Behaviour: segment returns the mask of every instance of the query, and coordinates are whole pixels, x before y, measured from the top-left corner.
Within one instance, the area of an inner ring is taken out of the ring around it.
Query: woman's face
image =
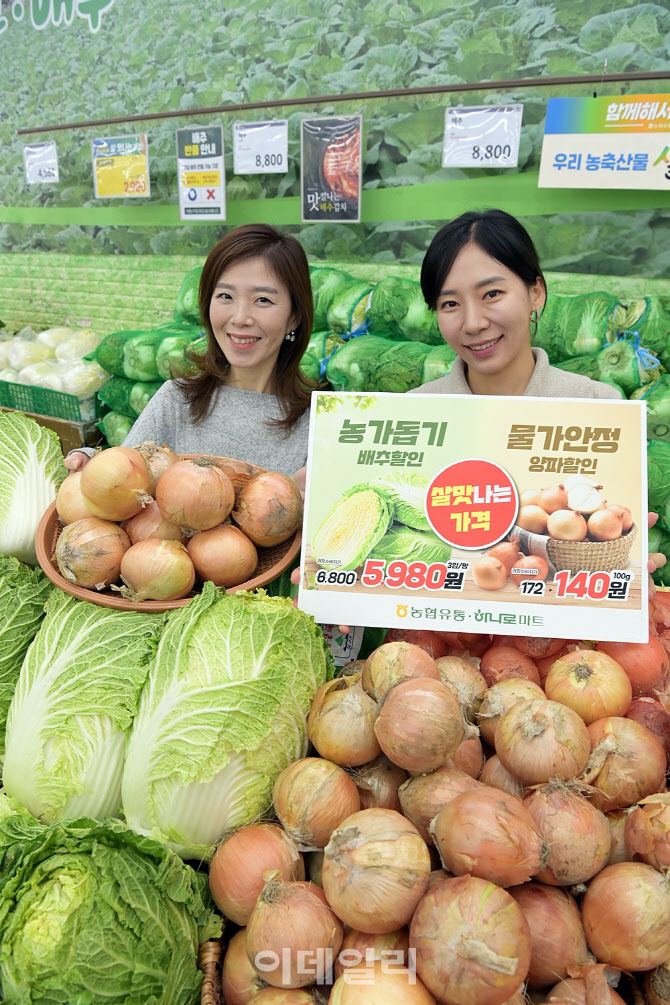
[[[272,373],[283,341],[295,324],[289,291],[261,256],[240,261],[224,270],[219,277],[210,304],[210,320],[216,340],[233,369]]]
[[[541,279],[531,289],[513,272],[491,257],[475,243],[469,243],[461,249],[443,283],[437,299],[437,320],[443,338],[462,359],[470,371],[485,377],[512,375],[515,366],[523,366],[530,357],[530,313],[544,305],[546,293]]]

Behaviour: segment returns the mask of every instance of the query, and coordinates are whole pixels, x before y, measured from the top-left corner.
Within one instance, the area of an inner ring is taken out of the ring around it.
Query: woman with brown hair
[[[203,453],[243,459],[268,469],[296,475],[302,484],[307,451],[311,383],[300,372],[299,362],[311,336],[313,305],[308,263],[304,251],[296,239],[264,224],[251,224],[235,228],[213,247],[204,265],[199,286],[199,308],[207,333],[207,350],[203,355],[191,354],[196,374],[166,382],[148,403],[123,443],[134,446],[148,439],[167,444],[178,453]],[[76,471],[86,463],[86,455],[79,450],[68,457],[67,466]]]

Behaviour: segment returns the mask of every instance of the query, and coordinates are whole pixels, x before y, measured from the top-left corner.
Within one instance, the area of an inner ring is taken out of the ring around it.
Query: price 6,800
[[[393,561],[387,564],[382,560],[367,559],[360,581],[362,586],[373,587],[382,585],[393,588],[440,590],[444,588],[447,571],[447,565],[443,563],[433,563],[429,566],[424,562],[416,562],[408,563],[402,560]]]

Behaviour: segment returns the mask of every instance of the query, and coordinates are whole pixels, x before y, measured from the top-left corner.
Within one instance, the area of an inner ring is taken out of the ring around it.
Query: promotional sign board
[[[336,116],[305,119],[301,121],[301,188],[302,222],[360,222],[362,115],[345,117]]]
[[[285,173],[288,169],[288,123],[286,119],[262,122],[239,122],[234,124],[233,138],[234,142],[234,174],[252,174]]]
[[[43,143],[24,145],[24,162],[26,182],[32,184],[58,183],[59,175],[56,143],[51,141]]]
[[[538,186],[547,188],[648,189],[670,191],[670,94],[622,95],[610,97],[568,97],[550,98],[548,102]]]
[[[445,114],[445,128],[442,167],[517,167],[523,109],[523,104],[514,104],[503,106],[478,106],[457,108],[447,107]]]
[[[192,126],[176,130],[179,206],[181,220],[226,220],[224,159],[223,154],[223,126]]]
[[[132,135],[92,140],[91,147],[95,198],[150,197],[150,187],[147,134]]]
[[[317,392],[312,401],[299,607],[325,623],[638,642],[647,640],[646,428],[644,403],[636,402],[473,396],[412,395]],[[553,487],[563,510],[549,517],[528,496]],[[487,551],[501,541],[515,542],[518,552],[510,571]],[[628,507],[633,523],[630,530],[618,515],[588,517],[590,511],[604,512],[603,502]]]

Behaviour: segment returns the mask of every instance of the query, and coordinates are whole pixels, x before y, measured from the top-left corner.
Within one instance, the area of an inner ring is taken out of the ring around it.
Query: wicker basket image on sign
[[[568,542],[547,538],[547,553],[557,571],[566,570],[576,574],[581,571],[592,572],[608,572],[625,569],[629,559],[630,552],[638,530],[634,523],[629,531],[616,540],[599,542],[593,541]]]
[[[70,582],[60,573],[55,557],[56,544],[63,528],[54,501],[44,514],[37,529],[35,543],[38,562],[47,577],[62,590],[78,598],[109,608],[150,612],[162,612],[187,604],[199,590],[198,579],[190,594],[184,598],[170,601],[147,600],[135,602],[110,589],[100,591],[84,588]],[[252,590],[266,586],[289,568],[300,553],[301,532],[299,528],[287,541],[272,547],[257,547],[258,564],[252,578],[226,590],[227,593]],[[266,470],[255,465],[246,464],[247,478]],[[180,459],[187,459],[198,455],[182,454]],[[231,458],[219,458],[224,462],[232,462]],[[241,482],[233,487],[241,488]],[[234,461],[238,467],[241,462]]]

